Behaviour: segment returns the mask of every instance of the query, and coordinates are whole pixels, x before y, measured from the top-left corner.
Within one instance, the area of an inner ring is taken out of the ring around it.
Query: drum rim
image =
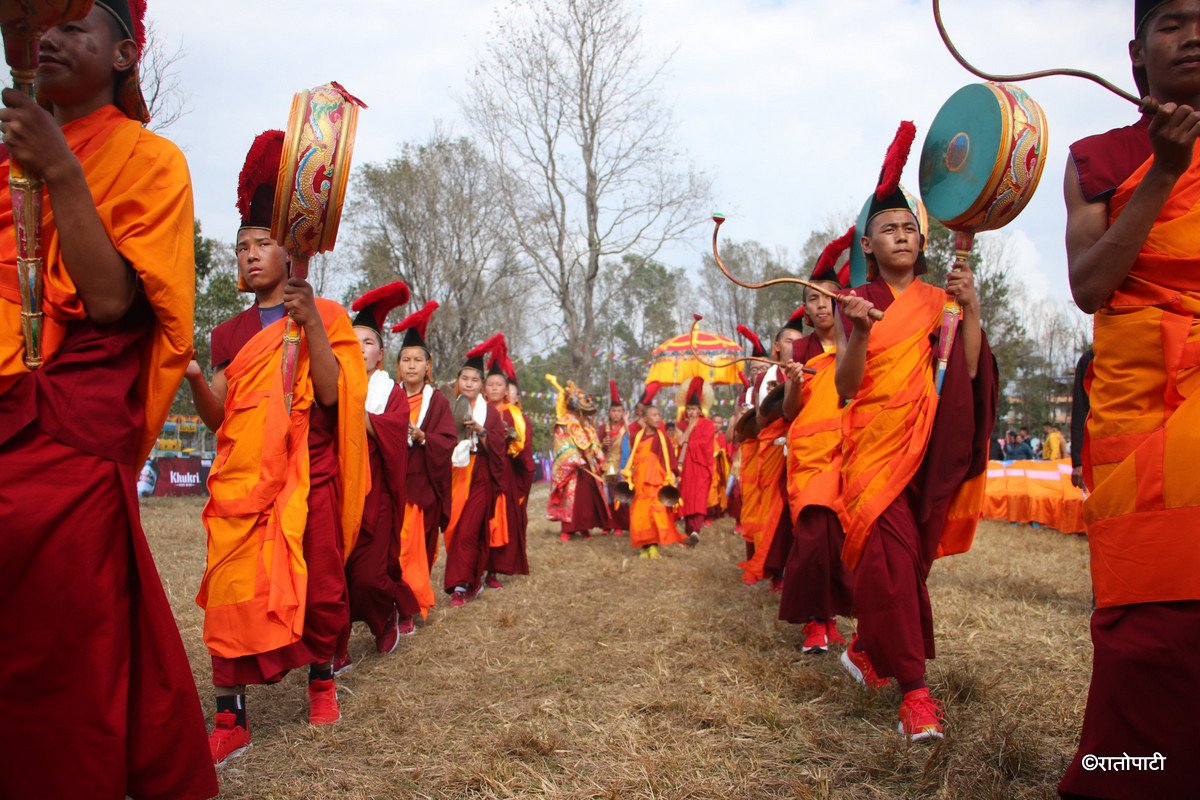
[[[279,244],[290,245],[289,251],[299,249],[299,242],[293,241],[289,224],[296,198],[295,185],[296,163],[302,131],[309,123],[310,116],[308,112],[315,95],[335,99],[343,107],[344,113],[340,124],[335,127],[335,150],[332,166],[334,178],[323,198],[321,211],[316,217],[317,234],[313,253],[302,253],[307,256],[332,250],[335,245],[346,194],[357,124],[358,106],[347,100],[331,86],[324,85],[293,94],[276,187],[275,203],[272,216],[272,235]]]

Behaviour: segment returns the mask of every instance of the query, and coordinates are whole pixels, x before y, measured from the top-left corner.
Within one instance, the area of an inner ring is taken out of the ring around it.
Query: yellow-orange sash
[[[244,346],[225,371],[228,387],[223,424],[217,433],[217,452],[208,481],[210,496],[201,516],[209,538],[207,564],[196,602],[205,609],[204,641],[213,654],[228,658],[267,652],[297,641],[303,633],[307,578],[303,549],[309,487],[309,410],[314,400],[306,346],[300,349],[292,411],[285,410],[281,370],[283,319],[263,329]],[[335,302],[316,300],[340,369],[338,399],[337,445],[339,466],[341,531],[346,554],[350,553],[359,530],[364,500],[370,484],[365,428],[366,376],[360,348],[345,311]]]
[[[1200,510],[1200,481],[1195,478],[1195,459],[1200,450],[1200,343],[1200,247],[1200,148],[1196,149],[1190,169],[1179,180],[1149,234],[1129,276],[1094,316],[1094,354],[1088,388],[1091,405],[1084,456],[1085,478],[1093,490],[1084,504],[1097,606],[1200,599],[1200,536],[1194,523]],[[1151,159],[1118,188],[1110,203],[1110,224],[1117,219],[1152,163]]]

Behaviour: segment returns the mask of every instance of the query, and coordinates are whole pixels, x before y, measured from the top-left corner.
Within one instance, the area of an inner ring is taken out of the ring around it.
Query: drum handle
[[[285,318],[285,330],[283,338],[283,350],[281,366],[286,411],[291,412],[294,398],[295,379],[301,338],[290,313]],[[308,269],[308,259],[296,255],[292,255],[291,275],[307,281]]]
[[[940,0],[932,0],[934,18],[940,37],[954,59],[968,71],[978,77],[988,81],[1003,83],[1012,83],[1047,77],[1057,76],[1076,77],[1091,81],[1139,107],[1143,112],[1154,113],[1160,105],[1151,98],[1139,98],[1096,74],[1082,70],[1070,68],[1057,68],[1017,74],[995,74],[982,71],[970,63],[959,51],[952,42],[941,17]]]
[[[760,282],[750,282],[741,280],[732,275],[721,258],[718,249],[718,234],[721,224],[726,220],[722,214],[714,214],[712,218],[715,224],[713,235],[713,252],[714,260],[721,271],[730,281],[743,288],[760,289],[772,286],[789,284],[802,285],[835,301],[841,298],[841,293],[831,291],[820,285],[796,277],[783,277]],[[883,311],[873,307],[867,314],[875,321],[882,321],[885,315]]]
[[[960,305],[954,297],[947,293],[938,341],[937,360],[935,383],[936,392],[940,396],[962,313]],[[951,272],[967,267],[970,253],[973,247],[974,233],[956,232],[955,239],[955,260],[951,268]]]

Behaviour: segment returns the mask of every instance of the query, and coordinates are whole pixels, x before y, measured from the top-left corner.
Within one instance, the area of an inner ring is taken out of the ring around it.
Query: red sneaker
[[[899,710],[898,731],[913,742],[922,741],[933,738],[944,739],[943,724],[944,715],[940,701],[932,698],[927,687],[909,692],[905,695]]]
[[[376,639],[377,651],[382,654],[389,654],[395,651],[399,643],[400,633],[398,619],[398,612],[393,611],[393,615],[386,629],[382,635]]]
[[[854,651],[854,645],[857,640],[856,635],[850,645],[842,654],[840,660],[841,665],[851,676],[857,682],[871,689],[879,689],[887,686],[888,681],[879,677],[864,651]]]
[[[498,589],[503,588],[503,584],[499,580],[495,574],[489,574],[485,581],[487,588]]]
[[[460,607],[465,606],[467,599],[465,590],[455,590],[451,596],[450,605],[452,607]]]
[[[570,533],[560,533],[560,542],[566,543],[570,540]]]
[[[414,617],[401,617],[399,620],[399,633],[403,636],[410,636],[416,634],[416,627]]]
[[[754,587],[759,581],[752,575],[748,573],[743,573],[743,577],[742,580],[744,584],[749,587]]]
[[[580,538],[584,539],[588,539],[592,538],[590,531],[585,531],[581,533],[580,534]]]
[[[247,752],[252,746],[249,732],[247,728],[236,724],[236,715],[231,712],[217,712],[214,717],[214,727],[208,738],[213,763],[219,766]]]
[[[836,618],[832,618],[826,621],[826,631],[830,645],[838,644],[839,645],[846,645],[846,641],[838,629]]]
[[[347,653],[334,656],[332,667],[334,676],[338,676],[350,671],[353,665],[351,657]]]
[[[770,592],[777,594],[782,594],[783,588],[783,578],[771,577]]]
[[[319,725],[335,723],[340,719],[340,712],[337,699],[336,687],[333,680],[319,680],[311,680],[308,685],[309,709],[309,721],[311,725]]]
[[[829,650],[830,638],[828,632],[828,624],[823,620],[814,619],[807,622],[803,627],[803,632],[805,636],[802,652],[806,654],[824,653]]]

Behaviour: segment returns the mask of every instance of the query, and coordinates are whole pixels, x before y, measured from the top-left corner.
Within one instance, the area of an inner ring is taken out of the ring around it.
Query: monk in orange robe
[[[682,414],[677,435],[679,450],[677,472],[680,476],[681,503],[678,512],[683,518],[689,545],[693,546],[699,542],[699,531],[703,526],[709,507],[709,499],[714,468],[714,454],[715,428],[712,422],[705,414],[705,381],[700,378],[694,378],[683,390]],[[711,405],[711,391],[707,405]]]
[[[759,462],[757,458],[758,444],[757,396],[765,373],[760,362],[750,362],[751,366],[744,390],[735,404],[735,410],[730,422],[730,428],[733,432],[733,447],[737,450],[738,473],[733,502],[736,522],[735,529],[743,538],[747,562],[753,559],[761,525],[761,507],[758,486]],[[751,355],[758,358],[766,358],[768,353],[757,334],[744,325],[739,324],[736,331],[751,344]],[[743,572],[743,578],[749,586],[758,582],[759,576]]]
[[[504,427],[499,413],[481,396],[485,373],[484,358],[501,341],[498,334],[469,351],[456,381],[454,412],[462,423],[462,438],[456,443],[452,458],[452,503],[450,519],[444,531],[447,558],[443,585],[453,607],[461,607],[485,590],[484,578],[491,547],[491,522],[494,516],[496,495],[503,489],[506,444]]]
[[[1083,450],[1083,477],[1091,492],[1084,504],[1096,608],[1091,617],[1093,667],[1079,747],[1058,789],[1065,798],[1200,797],[1200,766],[1193,746],[1200,732],[1200,657],[1200,549],[1195,542],[1195,521],[1200,510],[1200,484],[1193,465],[1200,448],[1200,323],[1200,203],[1200,75],[1195,62],[1200,5],[1193,1],[1142,0],[1135,4],[1136,33],[1129,50],[1141,95],[1155,99],[1158,109],[1130,125],[1074,143],[1066,172],[1068,266],[1073,295],[1083,312],[1094,313],[1094,356],[1086,383],[1090,407]],[[1124,768],[1106,768],[1114,757]]]
[[[866,229],[857,232],[869,265],[869,281],[842,301],[842,312],[853,328],[847,340],[837,344],[836,384],[840,397],[852,400],[843,412],[842,481],[838,510],[846,538],[841,557],[854,574],[853,592],[858,631],[841,662],[854,679],[873,687],[895,677],[904,698],[899,710],[899,732],[914,741],[943,737],[942,710],[924,682],[926,659],[934,657],[933,623],[926,582],[934,558],[969,550],[982,508],[988,448],[986,443],[994,424],[997,390],[996,365],[983,337],[972,273],[967,268],[952,269],[945,290],[924,283],[923,231],[898,181],[916,127],[903,122],[885,163],[880,185],[872,196]],[[963,310],[939,395],[935,373],[935,341],[942,329],[947,295],[956,299]],[[872,307],[886,310],[886,319],[876,323],[868,316]]]
[[[378,653],[394,653],[401,635],[415,633],[414,616],[421,612],[421,603],[403,575],[401,554],[406,503],[409,413],[407,392],[380,367],[383,355],[383,326],[390,310],[409,301],[409,289],[403,282],[397,281],[364,294],[353,302],[351,310],[357,312],[352,324],[362,352],[367,375],[366,426],[372,490],[365,497],[361,527],[354,547],[346,560],[346,577],[350,619],[339,642],[334,668],[337,675],[349,668],[351,660],[347,649],[352,621],[364,621],[375,637]],[[428,572],[422,552],[418,568]]]
[[[203,716],[184,649],[143,532],[134,484],[167,414],[191,352],[194,284],[192,191],[186,160],[173,144],[142,127],[148,116],[138,83],[138,65],[144,42],[143,19],[121,0],[97,3],[84,19],[44,33],[35,83],[44,108],[14,89],[3,90],[0,128],[7,145],[0,148],[0,507],[0,643],[0,710],[6,723],[0,753],[0,798],[209,798],[219,790],[205,746]],[[13,199],[8,184],[14,160],[45,179],[48,197],[41,223],[44,287],[40,366],[31,370],[24,362]]]
[[[451,505],[451,454],[457,441],[456,430],[448,399],[432,386],[432,361],[426,340],[427,325],[439,304],[431,300],[421,309],[393,326],[393,332],[404,332],[398,357],[397,370],[406,393],[409,412],[408,444],[404,518],[400,556],[402,578],[415,594],[423,617],[435,603],[430,574],[438,552],[438,533],[449,521]],[[401,633],[407,633],[413,621],[401,619]]]
[[[662,416],[657,406],[647,404],[631,445],[630,458],[622,474],[623,480],[634,490],[630,510],[630,545],[640,549],[640,558],[656,559],[660,557],[660,547],[685,541],[676,528],[674,512],[660,501],[659,492],[665,487],[675,487],[679,483],[673,469],[677,458],[674,444],[664,430]]]
[[[783,415],[789,422],[787,475],[789,515],[794,524],[792,542],[786,565],[779,619],[804,626],[803,653],[826,653],[831,645],[846,643],[837,628],[836,616],[849,616],[853,610],[850,576],[840,558],[845,538],[835,508],[840,489],[841,403],[835,383],[837,323],[832,302],[826,295],[805,288],[805,321],[815,330],[795,343],[788,363]],[[853,229],[826,247],[813,271],[812,281],[835,292],[843,287],[834,268],[837,258],[850,246]]]
[[[781,415],[785,378],[779,367],[771,366],[759,377],[755,400],[756,412],[757,445],[754,449],[757,506],[753,517],[754,551],[751,557],[738,565],[743,571],[743,581],[749,585],[770,578],[772,591],[782,592],[782,579],[791,537],[792,520],[787,510],[786,464],[784,446],[788,423]],[[777,333],[772,343],[772,360],[783,361],[783,353],[791,353],[792,343],[803,336],[801,307]]]
[[[524,501],[524,485],[520,476],[526,471],[521,459],[526,449],[524,418],[519,409],[509,404],[510,373],[515,376],[515,370],[507,354],[507,345],[501,334],[500,344],[493,354],[484,386],[484,398],[499,413],[504,430],[505,457],[501,462],[501,489],[496,495],[492,518],[489,522],[489,548],[488,567],[485,582],[488,588],[498,589],[504,587],[497,575],[529,575],[529,567],[526,553],[525,522],[522,512]]]
[[[292,668],[309,665],[309,722],[326,725],[340,718],[333,676],[335,650],[349,619],[344,564],[355,543],[370,482],[365,416],[367,381],[362,351],[343,307],[315,296],[309,283],[289,274],[288,255],[269,233],[284,133],[270,130],[255,139],[239,179],[238,206],[242,219],[236,243],[240,284],[255,294],[255,305],[215,328],[212,334],[213,379],[211,387],[194,361],[187,370],[197,412],[217,435],[217,452],[208,481],[210,496],[201,516],[208,536],[208,560],[196,602],[205,609],[204,640],[211,655],[217,707],[209,745],[215,762],[222,763],[250,746],[244,685],[279,682]],[[285,322],[289,318],[300,328],[301,337],[290,411],[281,379]]]

